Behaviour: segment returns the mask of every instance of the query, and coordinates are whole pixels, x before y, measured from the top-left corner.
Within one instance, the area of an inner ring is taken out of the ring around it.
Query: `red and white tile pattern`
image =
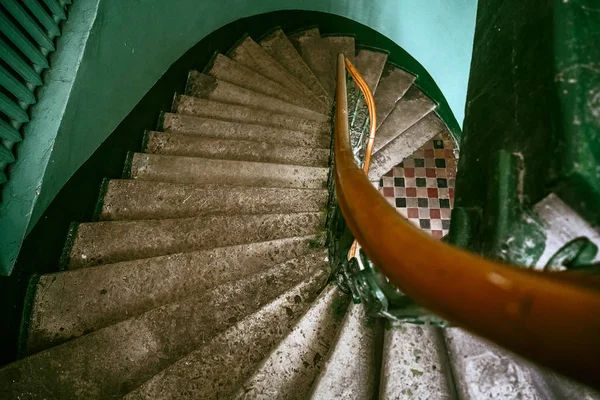
[[[457,158],[457,154],[452,139],[446,134],[439,134],[390,171],[384,175],[380,182],[380,191],[389,202],[404,216],[411,222],[436,238],[441,238],[448,233],[450,226],[450,214],[454,204],[454,194]]]

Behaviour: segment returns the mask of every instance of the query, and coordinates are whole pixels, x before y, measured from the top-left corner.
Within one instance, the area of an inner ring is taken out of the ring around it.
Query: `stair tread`
[[[333,63],[328,43],[320,37],[316,37],[312,35],[305,36],[299,35],[296,39],[296,43],[299,53],[305,62],[310,68],[328,94],[329,98],[335,98],[335,73],[336,69],[330,70]]]
[[[301,44],[302,42],[312,38],[320,38],[321,36],[320,32],[318,27],[308,27],[310,28],[301,29],[297,31],[291,33],[287,35],[289,40],[300,55],[301,55]]]
[[[306,257],[303,266],[290,263],[283,268],[278,266],[239,281],[227,283],[207,292],[151,310],[137,317],[129,319],[31,356],[0,369],[0,381],[5,382],[2,390],[12,399],[25,393],[33,397],[45,397],[50,392],[54,398],[73,398],[100,399],[122,396],[185,355],[193,351],[247,315],[256,311],[316,272],[328,267],[324,261],[314,265],[313,257]]]
[[[207,99],[223,103],[230,104],[240,105],[261,110],[277,112],[282,114],[291,115],[311,120],[324,122],[329,120],[330,116],[307,108],[303,106],[302,102],[296,96],[289,102],[229,83],[213,76],[194,71],[190,71],[188,75],[188,80],[186,86],[186,95]]]
[[[103,221],[178,218],[192,217],[206,215],[256,214],[314,212],[324,210],[328,199],[328,191],[323,189],[271,188],[234,186],[234,187],[211,185],[196,185],[136,180],[110,180],[107,185],[107,189],[103,198],[99,219]]]
[[[207,344],[178,361],[158,374],[124,398],[130,400],[153,399],[167,397],[182,399],[218,399],[229,398],[237,385],[252,372],[254,365],[267,355],[270,348],[292,327],[294,322],[315,298],[326,281],[326,273],[316,273],[253,314],[249,315],[227,330],[210,340]]]
[[[373,154],[377,153],[378,151],[411,126],[431,112],[436,108],[436,104],[419,89],[413,85],[396,104],[393,110],[387,117],[385,122],[377,129],[375,142],[373,148]]]
[[[155,154],[233,160],[322,167],[328,167],[330,153],[329,149],[323,149],[304,147],[297,147],[263,142],[231,139],[223,139],[196,137],[188,135],[157,132],[147,132],[145,153]]]
[[[369,174],[370,181],[378,181],[381,177],[395,166],[438,134],[448,130],[438,116],[434,113],[429,113],[422,119],[413,125],[382,148],[372,156]]]
[[[150,310],[185,298],[237,279],[242,279],[316,250],[311,244],[315,240],[315,236],[308,236],[247,244],[131,261],[42,275],[36,286],[27,343],[27,353],[32,354],[105,327],[142,314]]]
[[[139,153],[135,153],[132,161],[131,172],[131,178],[137,179],[178,183],[203,184],[225,184],[229,186],[285,187],[308,188],[320,189],[325,187],[329,172],[328,168],[257,162],[198,158]]]
[[[372,93],[376,93],[378,85],[387,61],[388,56],[387,52],[380,51],[364,48],[359,48],[355,60],[356,64],[355,65],[357,69],[361,74],[365,80],[372,92]]]
[[[293,75],[301,81],[325,104],[330,105],[333,99],[331,99],[316,77],[294,47],[284,32],[280,29],[276,29],[260,41],[261,47],[272,57],[276,60]]]
[[[355,66],[355,55],[356,51],[355,44],[355,37],[348,35],[331,35],[323,37],[324,42],[326,43],[329,48],[331,56],[332,63],[331,67],[334,73],[334,77],[337,70],[337,58],[338,54],[342,54]]]
[[[320,370],[323,358],[328,352],[335,338],[342,320],[350,301],[349,296],[340,291],[335,284],[330,284],[311,305],[311,306],[279,344],[272,348],[268,356],[263,359],[251,375],[238,389],[233,397],[237,399],[295,399],[300,400],[305,399],[316,376]]]
[[[245,65],[235,61],[222,54],[216,54],[211,63],[207,67],[204,72],[212,76],[240,87],[294,104],[300,104],[309,109],[320,112],[327,112],[328,110],[319,103],[315,103],[312,99],[305,97],[274,81],[268,77],[262,75]]]
[[[317,379],[314,384],[310,398],[315,399],[367,399],[373,397],[376,385],[374,349],[376,330],[373,322],[368,322],[363,304],[351,304],[342,323],[337,341],[329,354]]]
[[[410,392],[413,399],[452,399],[456,398],[451,374],[448,363],[447,351],[440,328],[432,326],[402,323],[387,328],[384,335],[383,354],[380,393],[380,399],[395,399],[402,398]]]
[[[169,132],[220,139],[247,140],[286,145],[329,149],[331,141],[329,134],[317,133],[312,133],[266,126],[262,125],[218,120],[209,118],[204,118],[172,113],[165,113],[162,125],[165,132]]]
[[[234,122],[238,122],[262,125],[293,130],[298,130],[311,133],[320,133],[325,134],[330,132],[330,125],[328,121],[321,121],[321,122],[275,112],[256,109],[244,106],[229,104],[183,95],[179,95],[176,99],[174,107],[177,113],[194,116],[217,119]]]
[[[414,83],[416,77],[403,70],[388,63],[385,68],[379,81],[378,89],[374,97],[375,103],[377,106],[376,114],[377,120],[377,129],[381,126],[387,117],[393,110],[397,101],[401,99]]]
[[[327,104],[321,102],[321,100],[306,87],[299,79],[289,72],[263,49],[261,46],[248,36],[246,36],[232,49],[228,53],[229,57],[234,60],[251,68],[262,75],[286,87],[302,96],[312,99],[314,103],[319,105],[325,109],[329,108]]]
[[[189,218],[81,223],[77,226],[66,266],[71,269],[152,257],[163,255],[286,238],[316,234],[323,229],[323,213],[294,213],[292,214],[213,215]]]

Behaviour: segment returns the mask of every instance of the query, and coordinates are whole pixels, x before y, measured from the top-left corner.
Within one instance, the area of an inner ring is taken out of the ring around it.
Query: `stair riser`
[[[180,399],[219,399],[230,398],[236,385],[251,373],[255,364],[268,353],[269,349],[278,342],[285,333],[290,330],[294,322],[314,299],[325,282],[326,276],[322,274],[316,274],[310,279],[303,282],[287,293],[281,296],[254,314],[249,316],[222,334],[216,337],[205,346],[189,355],[154,377],[128,396],[127,400],[153,399],[170,397]]]
[[[17,398],[25,392],[33,398],[46,397],[50,392],[54,398],[69,398],[103,399],[123,396],[186,354],[197,348],[210,339],[288,290],[323,267],[306,264],[302,267],[290,262],[285,268],[276,267],[250,279],[221,286],[205,294],[153,310],[139,317],[128,320],[74,340],[40,353],[0,370],[0,381],[7,383],[3,390],[9,398]]]
[[[170,113],[164,115],[162,127],[165,132],[179,133],[197,137],[202,137],[231,140],[243,140],[300,147],[323,148],[330,148],[331,136],[328,134],[314,134],[298,131],[281,129],[259,125],[228,122],[188,116]]]
[[[329,149],[300,148],[281,145],[275,145],[262,142],[225,140],[204,138],[198,138],[191,136],[157,132],[149,132],[147,136],[145,153],[203,158],[272,163],[294,165],[321,167],[327,167],[329,163]]]
[[[244,162],[225,160],[219,160],[142,154],[138,153],[133,157],[130,178],[151,181],[191,184],[208,184],[232,186],[270,187],[289,188],[321,189],[325,188],[328,176],[328,168],[322,168],[266,163]]]
[[[191,71],[188,76],[188,80],[186,88],[186,95],[194,96],[228,104],[235,104],[253,108],[285,114],[316,121],[326,121],[329,119],[328,115],[322,114],[303,107],[300,102],[296,101],[292,103],[287,102],[222,81],[218,80],[211,76],[199,73],[195,71]]]
[[[327,134],[330,130],[329,122],[319,122],[282,114],[267,111],[252,109],[247,107],[214,102],[207,100],[183,95],[176,98],[174,109],[178,113],[186,115],[208,118],[212,118],[226,121],[261,125],[290,130],[299,130],[305,132],[316,134]]]
[[[314,250],[310,245],[310,238],[298,238],[223,248],[133,261],[42,276],[37,284],[27,344],[27,353],[31,354],[60,344],[68,340],[142,314],[154,308],[182,300],[186,297],[198,294],[231,281],[242,279]]]
[[[328,197],[328,191],[319,189],[293,189],[233,187],[182,185],[157,182],[130,180],[114,180],[109,183],[103,201],[99,220],[127,220],[181,218],[209,215],[259,214],[280,213],[318,212],[325,209]]]
[[[273,240],[289,237],[312,235],[320,232],[323,226],[324,215],[320,213],[299,213],[294,214],[238,215],[174,219],[85,223],[78,225],[67,263],[68,269],[74,269],[91,266],[199,250]]]

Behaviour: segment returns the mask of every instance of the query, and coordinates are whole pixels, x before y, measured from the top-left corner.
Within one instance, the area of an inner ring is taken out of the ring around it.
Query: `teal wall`
[[[296,9],[326,12],[346,17],[370,27],[388,37],[418,60],[432,76],[443,93],[458,122],[462,124],[471,56],[477,4],[476,0],[283,0],[174,0],[170,1],[150,0],[123,1],[113,0],[88,1],[76,0],[73,6],[46,79],[54,85],[46,87],[32,113],[33,122],[25,131],[25,139],[10,172],[11,179],[4,189],[0,211],[0,272],[10,271],[24,237],[32,228],[58,192],[71,176],[110,134],[176,59],[209,33],[226,24],[240,18],[277,10]]]

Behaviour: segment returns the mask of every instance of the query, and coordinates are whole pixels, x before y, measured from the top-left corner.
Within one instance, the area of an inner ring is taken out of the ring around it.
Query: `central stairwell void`
[[[332,164],[332,107],[335,99],[337,55],[342,53],[358,70],[376,96],[377,130],[369,177],[375,183],[393,167],[440,133],[448,134],[448,127],[436,112],[437,104],[415,85],[415,76],[387,61],[387,52],[355,45],[353,36],[322,36],[316,27],[288,34],[277,28],[261,38],[244,37],[226,54],[216,54],[203,71],[190,71],[185,92],[174,96],[172,110],[161,115],[159,127],[144,136],[143,151],[128,156],[123,178],[104,181],[94,221],[73,223],[63,254],[61,272],[42,275],[30,283],[21,337],[21,359],[0,369],[0,399],[104,399],[111,398],[142,399],[339,399],[433,399],[474,398],[491,390],[480,385],[507,385],[496,393],[536,398],[541,394],[528,377],[504,375],[507,357],[495,355],[497,363],[472,364],[464,359],[473,346],[485,346],[461,331],[424,325],[392,324],[367,316],[363,304],[356,304],[338,286],[332,274],[326,242],[327,215]],[[497,367],[493,381],[475,384],[468,378],[490,364]],[[364,132],[367,124],[358,111],[351,121],[352,132]]]

